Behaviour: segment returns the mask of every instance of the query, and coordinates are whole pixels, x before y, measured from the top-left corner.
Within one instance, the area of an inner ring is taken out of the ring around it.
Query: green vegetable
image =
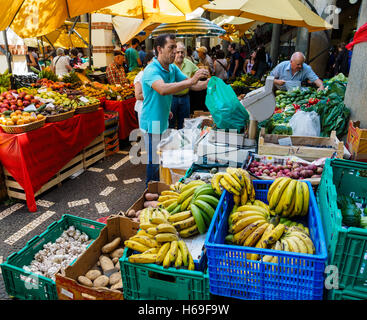
[[[344,225],[351,227],[358,227],[360,226],[361,216],[361,212],[357,205],[355,203],[353,199],[349,196],[342,195],[338,195],[338,197],[337,201],[338,207],[341,211],[342,215],[342,221]]]
[[[362,216],[360,222],[360,227],[366,229],[367,229],[367,216]]]

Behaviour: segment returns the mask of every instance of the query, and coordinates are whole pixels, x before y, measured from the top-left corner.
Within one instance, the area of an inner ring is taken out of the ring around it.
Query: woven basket
[[[5,125],[1,125],[2,129],[7,133],[14,134],[18,134],[28,132],[42,127],[43,126],[44,126],[46,119],[41,120],[37,121],[28,124],[20,125],[9,126]]]
[[[70,118],[74,116],[75,111],[73,108],[73,110],[63,113],[55,115],[47,116],[46,117],[46,121],[47,123],[52,122],[57,122],[65,120]]]
[[[88,113],[92,112],[97,111],[100,105],[100,103],[95,104],[86,106],[81,106],[76,108],[75,110],[75,114]]]

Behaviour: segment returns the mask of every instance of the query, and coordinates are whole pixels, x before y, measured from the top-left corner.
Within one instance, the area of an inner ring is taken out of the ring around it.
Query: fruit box
[[[139,224],[125,217],[112,215],[107,220],[107,224],[101,231],[100,235],[80,257],[74,264],[66,268],[63,274],[59,272],[56,275],[56,286],[59,300],[123,300],[123,294],[120,290],[102,289],[96,289],[80,284],[77,280],[78,276],[83,275],[96,264],[101,254],[101,249],[103,246],[117,237],[122,239],[122,243],[129,238],[137,233],[139,228]]]
[[[258,146],[258,154],[261,155],[290,156],[296,156],[308,161],[313,161],[324,157],[329,158],[335,154],[337,158],[343,158],[344,152],[344,146],[343,142],[338,140],[335,131],[332,131],[329,138],[305,136],[295,136],[271,134],[265,134],[265,128],[262,128],[260,132]]]
[[[148,187],[144,192],[142,196],[127,210],[125,211],[128,212],[132,209],[136,211],[144,209],[145,195],[147,193],[156,193],[160,194],[162,191],[166,190],[170,190],[169,185],[166,184],[161,182],[149,182]],[[194,261],[197,266],[198,270],[204,270],[206,267],[207,259],[205,253],[205,249],[204,247],[202,253],[200,256],[200,260],[196,260],[194,257]],[[186,241],[186,238],[182,240]]]
[[[334,159],[333,160],[327,159],[317,194],[317,198],[325,235],[328,254],[328,264],[336,266],[337,270],[338,279],[337,283],[340,290],[349,290],[356,293],[363,294],[365,299],[367,299],[367,270],[366,266],[367,260],[367,229],[355,227],[347,227],[342,224],[342,215],[340,210],[337,205],[337,198],[340,194],[351,196],[357,204],[366,204],[367,200],[367,163],[348,160]],[[335,289],[328,291],[329,299]]]
[[[323,299],[324,272],[327,256],[326,246],[320,216],[313,191],[310,183],[306,182],[309,189],[310,197],[309,212],[307,216],[310,235],[316,250],[315,255],[256,248],[225,244],[225,238],[228,233],[228,217],[234,205],[233,195],[225,191],[222,195],[207,234],[205,245],[207,249],[210,292],[215,295],[247,300],[319,300]],[[273,181],[254,180],[253,182],[256,194],[256,198],[266,203],[268,190]],[[263,262],[262,258],[266,255],[278,256],[278,263]],[[261,260],[255,261],[246,259],[249,253],[260,254]]]
[[[348,134],[347,137],[346,146],[348,150],[352,154],[351,160],[367,162],[367,129],[360,129],[360,121],[353,122],[351,119],[349,122]]]
[[[62,232],[72,226],[85,233],[92,239],[96,239],[99,235],[100,231],[104,228],[104,224],[91,220],[70,215],[63,215],[61,219],[52,223],[42,234],[36,236],[27,242],[26,246],[18,252],[11,254],[1,266],[2,272],[6,290],[9,295],[19,299],[28,300],[58,300],[55,282],[51,279],[43,276],[38,276],[34,273],[25,271],[22,267],[29,264],[33,260],[36,253],[43,249],[43,245],[49,242],[54,242],[57,238],[61,236]],[[74,263],[78,262],[80,256]]]

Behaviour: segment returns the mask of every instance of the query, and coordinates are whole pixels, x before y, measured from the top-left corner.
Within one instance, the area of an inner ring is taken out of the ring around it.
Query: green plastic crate
[[[333,290],[331,295],[332,299],[330,300],[366,300],[366,296],[362,294],[360,294],[354,291],[346,290]]]
[[[27,272],[21,268],[25,265],[29,265],[36,253],[43,249],[43,245],[49,242],[53,242],[67,229],[72,226],[85,233],[92,239],[96,239],[99,235],[101,230],[106,225],[95,221],[66,214],[58,221],[53,222],[42,234],[36,236],[27,242],[26,246],[19,251],[11,254],[4,263],[0,265],[6,289],[8,295],[19,299],[28,300],[57,300],[58,298],[55,281],[43,276],[39,276],[31,272]]]
[[[328,264],[337,266],[338,270],[338,287],[342,290],[347,289],[353,292],[361,294],[367,299],[367,229],[352,227],[346,227],[342,225],[342,215],[337,206],[337,194],[350,195],[358,203],[362,204],[366,203],[367,197],[367,177],[361,176],[360,171],[367,170],[367,164],[359,162],[339,159],[327,159],[317,193],[317,200],[322,220],[328,252]],[[333,294],[333,290],[328,290],[328,298],[331,299],[336,296]]]
[[[195,271],[191,271],[184,269],[178,269],[171,267],[166,269],[159,265],[153,264],[149,264],[129,263],[128,258],[134,251],[129,249],[124,251],[124,255],[120,259],[120,267],[122,276],[124,292],[124,299],[129,300],[210,300],[209,283],[209,277],[207,272]]]

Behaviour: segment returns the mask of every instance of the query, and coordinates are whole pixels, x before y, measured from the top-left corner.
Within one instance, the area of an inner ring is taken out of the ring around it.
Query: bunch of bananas
[[[10,89],[11,85],[11,78],[12,74],[11,73],[10,74],[8,69],[6,69],[6,71],[2,74],[0,74],[0,93],[6,92],[6,91]]]
[[[287,217],[304,216],[308,213],[309,203],[309,192],[307,184],[304,182],[299,180],[295,180],[288,177],[281,177],[274,180],[268,191],[267,200],[268,198],[269,206],[270,210],[274,211],[274,213],[283,217]]]
[[[219,172],[214,175],[211,181],[212,186],[218,195],[221,195],[223,187],[225,189],[233,195],[235,205],[243,205],[247,203],[248,199],[252,202],[256,201],[255,200],[255,190],[253,186],[252,181],[248,172],[241,168],[236,168],[228,167],[225,172]]]
[[[173,266],[179,268],[184,266],[188,268],[188,270],[194,270],[195,268],[194,262],[185,242],[179,238],[178,234],[174,226],[165,219],[169,217],[166,211],[160,211],[160,209],[147,208],[142,211],[140,215],[144,217],[144,223],[138,233],[124,242],[125,246],[140,253],[129,256],[129,262],[136,263],[152,263],[161,264],[166,268]],[[147,223],[147,217],[150,221]],[[150,227],[147,226],[151,223]]]
[[[18,93],[22,92],[26,92],[26,93],[34,96],[38,94],[38,92],[36,88],[22,87],[17,89]]]
[[[279,222],[289,227],[291,227],[295,226],[302,229],[308,234],[309,234],[309,228],[307,227],[303,224],[299,222],[296,222],[284,217],[281,217]]]
[[[190,237],[199,233],[202,234],[206,232],[210,224],[216,208],[219,202],[218,196],[212,186],[200,180],[195,180],[185,184],[181,184],[179,191],[173,191],[171,190],[163,191],[158,199],[159,204],[165,207],[170,214],[171,215],[168,220],[172,222],[182,237]]]

